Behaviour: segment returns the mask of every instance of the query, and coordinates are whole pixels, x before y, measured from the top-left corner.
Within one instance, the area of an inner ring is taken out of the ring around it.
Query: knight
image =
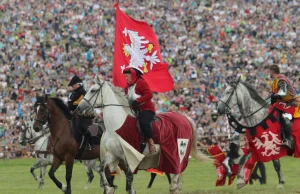
[[[278,65],[271,65],[269,68],[270,77],[274,79],[273,82],[272,86],[271,103],[273,106],[283,106],[284,103],[287,106],[292,106],[296,107],[298,103],[296,98],[297,98],[295,89],[294,88],[288,78],[281,74],[280,73],[280,69]],[[282,133],[281,131],[283,141],[281,145],[286,147],[290,149],[292,148],[291,125],[291,121],[293,117],[293,113],[285,112],[282,110],[285,108],[280,108],[282,109],[278,109],[278,116],[281,127]]]
[[[68,85],[69,86],[72,88],[72,92],[69,96],[68,103],[68,108],[72,111],[74,111],[77,107],[80,102],[83,98],[86,93],[86,91],[83,86],[82,81],[77,75],[74,75]],[[93,141],[92,136],[88,129],[88,126],[84,126],[86,127],[80,127],[81,131],[81,132],[85,137],[87,140],[89,146],[89,150],[93,150],[94,149],[94,145]]]
[[[151,123],[154,119],[155,113],[155,107],[152,101],[153,94],[149,87],[148,83],[142,78],[143,72],[139,69],[134,67],[128,66],[123,71],[123,75],[124,73],[128,84],[125,88],[125,93],[129,101],[131,108],[136,111],[140,111],[140,112],[137,118],[139,122],[142,131],[147,140],[148,140],[149,150],[150,153],[154,153],[156,150],[153,139],[153,131]]]

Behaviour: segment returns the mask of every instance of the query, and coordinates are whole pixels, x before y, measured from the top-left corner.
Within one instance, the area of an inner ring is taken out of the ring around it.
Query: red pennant
[[[116,19],[115,34],[114,57],[113,80],[113,85],[121,87],[125,87],[127,84],[125,77],[122,73],[122,71],[125,67],[130,66],[138,68],[144,72],[143,77],[147,82],[151,90],[155,92],[166,92],[172,90],[174,85],[173,79],[169,73],[168,69],[168,65],[163,60],[161,56],[158,41],[155,34],[153,30],[147,23],[135,20],[130,17],[121,11],[117,3],[116,6]]]

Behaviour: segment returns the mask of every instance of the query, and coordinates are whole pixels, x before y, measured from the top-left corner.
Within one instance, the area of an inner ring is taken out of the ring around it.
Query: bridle
[[[38,119],[37,116],[38,116],[38,112],[37,111],[35,106],[35,108],[35,110],[36,116],[34,120],[37,122],[39,122],[43,125],[45,125],[48,121],[49,125],[50,123],[49,124],[50,118],[49,109],[46,102],[44,103],[37,103],[34,105],[36,106],[38,105],[45,107],[46,111],[46,115],[45,113],[42,119]]]
[[[21,128],[21,132],[22,134],[20,140],[23,142],[24,141],[30,144],[33,144],[42,137],[46,134],[50,132],[48,131],[42,130],[42,134],[36,137],[34,137],[33,132],[32,130],[29,130],[29,126],[23,124],[22,126],[24,126],[24,128]],[[29,133],[29,137],[26,136],[27,132]]]
[[[84,100],[89,106],[86,110],[91,110],[91,111],[95,109],[96,108],[100,108],[104,109],[106,107],[113,106],[128,107],[132,107],[128,105],[114,104],[104,104],[103,101],[103,91],[102,89],[105,83],[104,79],[102,83],[100,83],[96,82],[97,85],[99,85],[99,88],[96,90],[92,92],[94,92],[92,96],[88,99],[85,98],[85,97],[81,100]],[[99,95],[101,95],[101,104],[99,106],[95,106],[96,102],[96,98],[97,100]],[[96,97],[93,104],[90,103],[91,99],[95,96]],[[86,115],[84,116],[88,116],[90,115]],[[132,108],[131,111],[133,111]],[[86,111],[88,112],[90,111]],[[84,114],[86,114],[85,112]]]
[[[240,76],[236,83],[229,83],[229,84],[233,89],[230,94],[225,103],[223,100],[218,100],[221,102],[226,106],[225,109],[225,113],[227,116],[228,118],[229,116],[231,117],[233,116],[231,111],[234,106],[238,106],[239,108],[239,101],[238,96],[236,90],[237,86],[240,82]],[[265,103],[259,108],[255,111],[251,113],[248,115],[243,115],[242,111],[241,113],[243,118],[244,119],[248,118],[252,116],[258,112],[265,107],[268,103],[267,100],[271,97],[269,97],[265,99]],[[230,108],[229,103],[231,99],[235,92],[236,95],[237,103],[231,107]]]

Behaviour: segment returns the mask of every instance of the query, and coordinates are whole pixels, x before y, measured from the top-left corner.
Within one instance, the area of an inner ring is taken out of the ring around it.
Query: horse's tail
[[[192,144],[191,153],[190,153],[192,157],[200,161],[205,162],[213,162],[213,160],[210,156],[203,153],[199,150],[198,151],[197,142],[197,132],[196,125],[192,118],[191,118],[187,116],[186,116],[190,123],[193,129],[193,140]]]

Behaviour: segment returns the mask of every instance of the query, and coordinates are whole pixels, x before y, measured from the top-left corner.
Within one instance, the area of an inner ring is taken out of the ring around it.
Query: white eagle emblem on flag
[[[125,26],[123,33],[125,37],[129,36],[131,44],[124,44],[123,47],[123,53],[126,57],[131,56],[129,65],[128,66],[134,67],[140,69],[145,73],[148,73],[149,70],[147,69],[148,63],[150,66],[150,70],[152,70],[154,64],[160,62],[157,55],[157,50],[153,51],[154,45],[147,40],[146,41],[144,36],[139,36],[137,31],[128,30]],[[122,72],[125,69],[126,65],[122,65],[121,68]]]

